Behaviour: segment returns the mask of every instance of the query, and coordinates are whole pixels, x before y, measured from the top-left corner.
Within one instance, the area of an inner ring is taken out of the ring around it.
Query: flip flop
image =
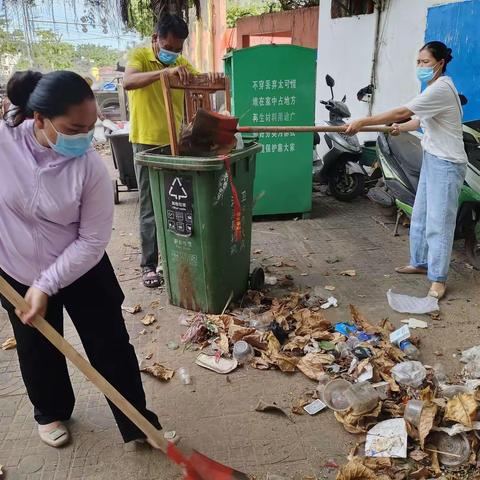
[[[395,268],[395,271],[400,274],[422,274],[426,275],[427,273],[427,269],[419,267],[415,267],[410,265],[406,266],[400,267]]]
[[[220,374],[227,374],[235,370],[238,366],[238,361],[235,359],[230,359],[220,358],[217,362],[217,360],[214,356],[210,356],[202,353],[196,359],[195,363],[200,366]]]
[[[67,428],[63,423],[59,422],[57,427],[50,431],[41,431],[39,425],[39,435],[42,441],[51,447],[58,448],[65,445],[69,442],[70,438],[69,432]]]

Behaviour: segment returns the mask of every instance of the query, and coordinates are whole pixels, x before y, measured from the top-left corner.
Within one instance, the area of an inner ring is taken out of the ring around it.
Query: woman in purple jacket
[[[8,314],[14,331],[22,375],[32,404],[41,440],[56,448],[68,442],[69,432],[64,422],[71,417],[75,400],[65,359],[38,331],[30,326],[36,314],[42,315],[59,333],[63,334],[63,307],[67,312],[77,330],[90,361],[125,397],[157,427],[161,428],[156,415],[147,409],[137,359],[126,329],[121,309],[124,296],[105,251],[111,235],[113,216],[113,197],[110,177],[101,159],[91,146],[97,114],[96,102],[92,91],[85,80],[74,72],[58,71],[43,75],[37,72],[28,71],[15,73],[7,84],[7,94],[12,105],[0,126],[0,273],[24,297],[31,308],[24,312],[15,311],[12,305],[0,297],[1,302]],[[125,443],[145,437],[114,405],[110,405]]]

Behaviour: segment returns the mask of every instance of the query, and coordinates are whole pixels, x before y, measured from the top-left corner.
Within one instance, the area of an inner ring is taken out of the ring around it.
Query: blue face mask
[[[436,64],[435,66],[427,67],[417,67],[416,72],[418,80],[422,82],[428,82],[432,80],[435,76],[436,72],[435,71]]]
[[[172,52],[163,48],[161,48],[158,54],[158,57],[159,61],[165,65],[171,65],[176,62],[176,61],[180,55],[180,53]]]
[[[57,153],[63,156],[72,158],[82,156],[91,146],[94,134],[94,128],[87,133],[83,133],[74,135],[69,135],[58,132],[53,123],[49,120],[50,123],[57,135],[56,143],[52,143],[45,133],[44,134],[47,141],[51,148]]]

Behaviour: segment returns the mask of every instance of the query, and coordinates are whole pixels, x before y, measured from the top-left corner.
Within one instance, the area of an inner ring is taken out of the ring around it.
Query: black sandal
[[[142,280],[145,287],[150,288],[158,288],[161,284],[161,280],[155,269],[151,267],[144,267],[142,273]]]

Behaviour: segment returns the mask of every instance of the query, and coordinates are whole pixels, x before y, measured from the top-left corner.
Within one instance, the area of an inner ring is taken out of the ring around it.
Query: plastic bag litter
[[[420,314],[424,314],[434,312],[439,310],[438,299],[429,296],[421,298],[400,294],[395,293],[390,289],[387,293],[388,302],[391,308],[396,311],[401,313]]]
[[[392,368],[391,372],[396,382],[402,385],[409,386],[416,388],[420,387],[425,379],[427,374],[425,367],[420,362],[416,361],[408,361],[399,363]]]
[[[462,355],[460,361],[466,364],[464,368],[464,374],[470,378],[476,379],[480,379],[480,346],[475,346],[462,352]]]
[[[338,300],[334,297],[332,296],[327,299],[327,302],[321,305],[321,308],[325,310],[333,306],[334,308],[338,307]]]

